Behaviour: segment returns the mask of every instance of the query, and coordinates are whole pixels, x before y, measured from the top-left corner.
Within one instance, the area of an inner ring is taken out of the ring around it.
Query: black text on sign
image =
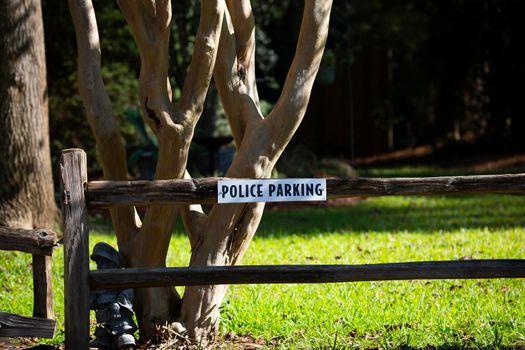
[[[242,180],[230,179],[228,180],[219,180],[217,185],[218,199],[218,203],[239,203],[262,202],[312,201],[322,201],[326,200],[326,179],[276,179]]]

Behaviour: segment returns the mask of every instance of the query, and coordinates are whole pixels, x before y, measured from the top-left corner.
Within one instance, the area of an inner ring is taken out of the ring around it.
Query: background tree
[[[53,228],[56,218],[56,214],[51,167],[48,126],[48,116],[46,70],[41,5],[39,0],[21,1],[4,0],[0,2],[0,176],[0,225],[25,228]]]

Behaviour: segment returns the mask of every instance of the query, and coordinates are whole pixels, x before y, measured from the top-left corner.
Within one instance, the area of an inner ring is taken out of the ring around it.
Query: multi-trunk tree
[[[272,111],[265,117],[261,113],[255,73],[255,22],[249,0],[202,0],[199,26],[195,39],[193,55],[179,100],[174,101],[168,77],[171,4],[169,0],[119,0],[119,5],[135,39],[140,55],[139,97],[144,119],[159,140],[159,158],[154,179],[190,178],[186,168],[189,148],[210,82],[213,78],[230,125],[237,150],[236,156],[226,175],[231,178],[267,178],[303,118],[326,42],[332,0],[305,0],[303,16],[296,52],[279,99]],[[130,267],[164,267],[174,220],[180,213],[191,244],[191,266],[198,266],[239,264],[258,226],[264,210],[264,203],[215,205],[206,214],[199,205],[181,206],[168,205],[148,207],[141,219],[133,207],[118,207],[110,210],[120,250]],[[78,79],[80,92],[86,108],[89,122],[96,139],[97,149],[106,180],[125,180],[127,176],[125,153],[119,130],[100,72],[101,53],[95,13],[91,0],[68,0],[76,31],[78,50]],[[136,308],[142,336],[155,339],[155,325],[168,322],[178,332],[186,333],[190,338],[204,340],[216,332],[219,318],[219,308],[228,287],[220,285],[187,287],[182,298],[173,288],[152,288],[136,290]]]

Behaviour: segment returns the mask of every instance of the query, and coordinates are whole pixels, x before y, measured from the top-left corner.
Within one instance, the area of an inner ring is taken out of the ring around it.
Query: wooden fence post
[[[89,344],[89,257],[88,230],[86,220],[87,211],[84,192],[87,185],[87,158],[85,152],[80,149],[67,149],[62,152],[61,159],[61,196],[64,231],[64,247],[65,309],[65,349],[89,349]]]
[[[50,319],[54,319],[53,300],[52,277],[52,257],[33,254],[32,258],[33,264],[33,284],[34,298],[33,317],[37,317]]]

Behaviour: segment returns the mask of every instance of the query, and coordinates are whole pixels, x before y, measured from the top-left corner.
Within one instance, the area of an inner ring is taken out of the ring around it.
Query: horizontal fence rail
[[[111,269],[90,271],[90,289],[106,289],[148,287],[226,284],[304,283],[322,283],[397,280],[442,279],[473,279],[496,278],[525,278],[525,260],[516,260],[485,260],[414,262],[361,265],[291,265],[257,266],[218,266],[196,267],[148,268]]]
[[[26,317],[8,313],[0,312],[0,337],[30,337],[53,338],[56,330],[56,321],[51,319],[32,317]]]
[[[45,229],[25,229],[0,226],[0,250],[13,250],[37,255],[50,256],[52,255],[53,249],[57,244],[57,235],[54,231]]]
[[[357,197],[400,195],[442,195],[465,194],[525,194],[525,174],[506,174],[498,175],[456,176],[416,178],[327,178],[327,192],[328,198]],[[217,183],[219,177],[187,180],[125,181],[89,181],[86,195],[89,206],[94,207],[105,207],[123,205],[134,205],[143,206],[155,204],[191,204],[195,203],[210,204],[217,202]]]

